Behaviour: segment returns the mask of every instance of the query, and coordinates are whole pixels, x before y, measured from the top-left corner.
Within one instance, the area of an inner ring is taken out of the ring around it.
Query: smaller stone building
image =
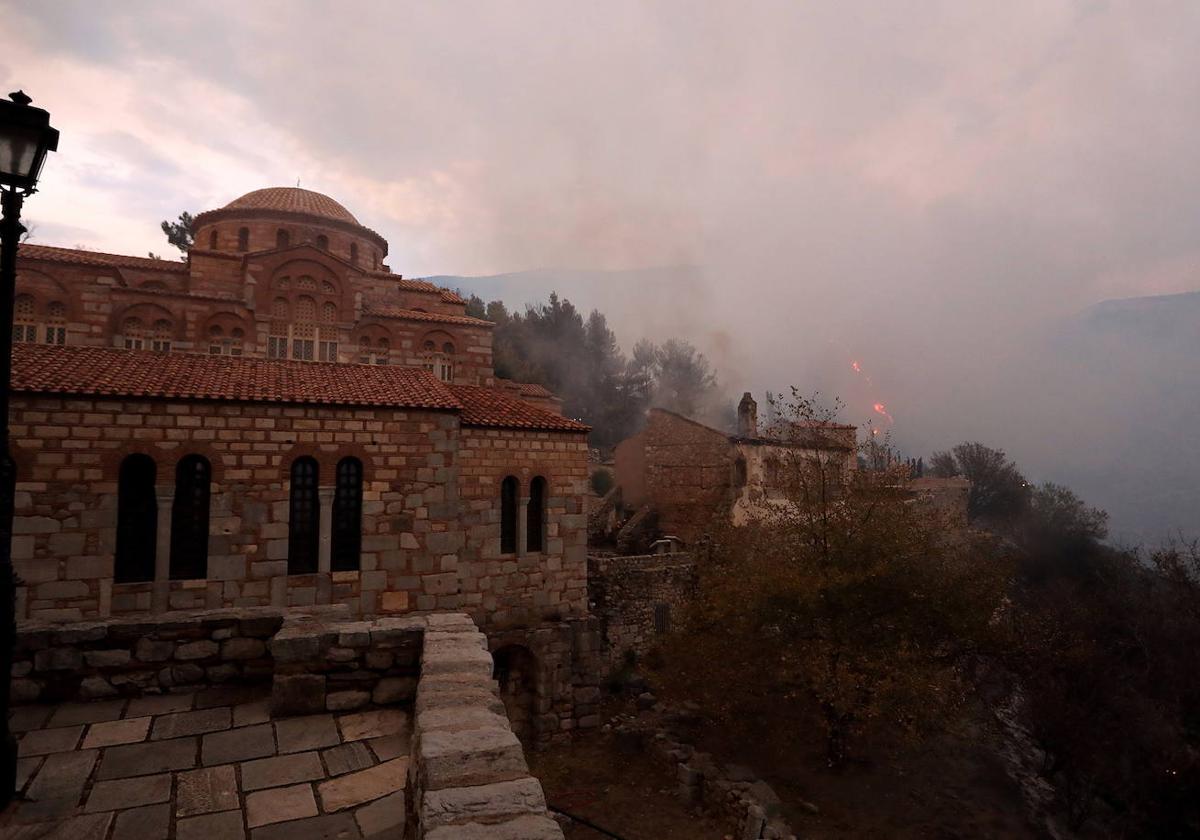
[[[625,510],[638,512],[647,511],[657,516],[657,529],[692,544],[702,536],[716,517],[726,517],[738,525],[759,507],[782,495],[787,466],[799,457],[844,473],[856,468],[856,427],[848,425],[826,423],[788,426],[787,435],[761,434],[757,423],[757,406],[748,392],[739,405],[737,434],[730,434],[664,409],[650,409],[645,428],[616,446],[615,471]]]

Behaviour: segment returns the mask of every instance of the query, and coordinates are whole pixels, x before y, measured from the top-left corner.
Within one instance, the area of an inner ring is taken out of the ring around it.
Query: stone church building
[[[355,615],[374,616],[437,609],[465,609],[486,630],[586,617],[587,426],[562,416],[557,399],[543,389],[498,380],[493,371],[491,323],[465,315],[465,301],[455,292],[393,273],[385,264],[388,243],[330,197],[295,187],[257,190],[195,218],[195,243],[182,262],[23,244],[18,261],[11,431],[18,478],[13,557],[20,579],[18,618],[64,621],[198,608],[348,604]]]

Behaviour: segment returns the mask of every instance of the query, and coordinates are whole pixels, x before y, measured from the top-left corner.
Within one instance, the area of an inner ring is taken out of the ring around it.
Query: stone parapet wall
[[[232,682],[270,682],[275,668],[268,644],[284,622],[285,611],[270,608],[166,613],[150,619],[125,618],[64,624],[31,621],[18,627],[12,671],[12,694],[14,703],[51,702],[173,692],[189,692],[208,685]],[[318,615],[346,617],[347,609],[339,606],[315,610]]]
[[[695,562],[687,553],[588,558],[588,581],[589,599],[593,614],[599,621],[608,667],[617,667],[630,656],[644,656],[682,614],[694,592],[696,580]]]
[[[269,643],[275,666],[272,690],[272,709],[275,714],[305,714],[354,710],[370,704],[382,705],[411,702],[416,693],[421,647],[426,618],[422,616],[384,618],[371,621],[330,620],[328,616],[298,614],[287,618]]]
[[[421,657],[421,675],[416,698],[409,783],[418,840],[563,840],[562,830],[548,814],[542,786],[529,772],[520,742],[511,729],[492,673],[493,665],[486,638],[466,615],[443,614],[428,617]]]

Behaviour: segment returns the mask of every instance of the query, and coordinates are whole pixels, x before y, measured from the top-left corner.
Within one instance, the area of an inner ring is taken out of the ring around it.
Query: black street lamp
[[[9,95],[11,101],[0,100],[0,203],[3,209],[0,224],[0,421],[0,587],[0,810],[4,809],[16,795],[17,744],[9,728],[11,673],[16,632],[15,613],[16,578],[11,555],[15,486],[15,465],[9,451],[9,404],[11,377],[13,312],[18,241],[25,228],[19,223],[24,196],[34,192],[47,151],[57,151],[59,132],[50,126],[48,112],[30,106],[31,98],[19,91]]]

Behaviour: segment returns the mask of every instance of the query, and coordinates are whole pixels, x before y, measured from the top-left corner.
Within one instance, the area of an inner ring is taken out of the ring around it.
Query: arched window
[[[358,251],[358,247],[356,243],[351,243],[350,248],[350,260],[352,264],[357,265],[359,256]]]
[[[245,227],[241,227],[238,232],[238,251],[244,252],[248,250],[249,238],[249,230]]]
[[[377,349],[374,360],[376,365],[385,365],[389,364],[390,350],[390,341],[386,338],[380,338],[377,343]]]
[[[282,297],[277,297],[272,301],[270,332],[268,339],[268,358],[284,359],[288,357],[289,307],[287,299]]]
[[[532,552],[541,552],[545,550],[546,480],[542,476],[537,476],[531,481],[527,513],[526,533],[527,551]]]
[[[204,456],[192,454],[180,459],[177,465],[171,524],[170,579],[203,579],[207,577],[207,556],[209,525],[211,466]]]
[[[318,465],[315,459],[306,456],[295,459],[292,463],[289,514],[288,574],[309,574],[318,572],[319,554],[319,524]]]
[[[312,297],[302,296],[295,301],[295,322],[291,326],[292,341],[291,358],[299,360],[314,361],[317,325],[316,324],[316,304]]]
[[[427,340],[423,346],[424,352],[422,364],[423,368],[431,372],[440,380],[444,382],[452,382],[454,374],[453,363],[449,356],[453,351],[453,344],[447,342],[443,344],[443,349],[439,352],[434,342]],[[445,349],[449,347],[449,355]]]
[[[215,228],[210,231],[209,240],[209,246],[210,250],[216,250],[218,247],[218,233]]]
[[[328,301],[322,304],[321,313],[321,320],[322,324],[319,330],[319,336],[318,357],[320,361],[333,362],[338,361],[338,348],[336,323],[338,315],[337,306],[332,302]]]
[[[66,337],[66,306],[60,302],[55,301],[47,305],[46,312],[47,317],[44,333],[44,343],[49,344],[64,345]]]
[[[157,503],[155,490],[156,466],[153,459],[143,454],[132,454],[123,459],[119,469],[116,544],[114,567],[114,581],[118,583],[149,581],[154,580],[157,531]]]
[[[36,342],[38,334],[34,298],[26,293],[15,296],[14,303],[14,319],[13,342]]]
[[[326,235],[321,234],[316,237],[316,247],[321,250],[327,251],[329,247],[329,241]]]
[[[355,571],[360,568],[363,470],[361,461],[353,457],[345,457],[337,465],[335,492],[333,501],[332,518],[331,571]]]
[[[156,351],[165,352],[170,352],[172,345],[172,325],[170,321],[161,318],[154,323],[151,339],[151,349]]]
[[[144,349],[145,343],[145,329],[143,323],[139,318],[134,317],[125,319],[122,326],[122,334],[123,346],[127,349]]]
[[[276,248],[282,248],[287,247],[290,243],[290,235],[288,231],[284,229],[278,229],[276,236]]]
[[[507,476],[503,481],[501,487],[501,542],[500,551],[504,554],[516,553],[517,543],[518,487],[518,480],[513,476]]]

